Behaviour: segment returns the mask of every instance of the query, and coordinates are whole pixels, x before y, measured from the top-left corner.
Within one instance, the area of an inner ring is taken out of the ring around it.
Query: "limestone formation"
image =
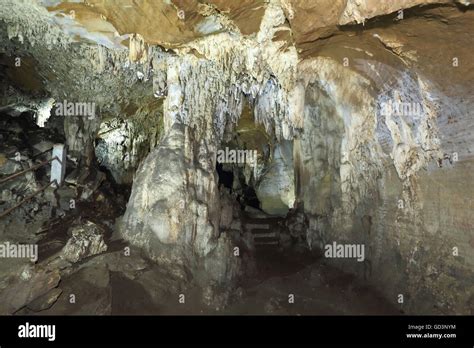
[[[77,262],[87,257],[101,253],[107,250],[107,246],[104,241],[104,231],[91,221],[86,221],[70,229],[71,237],[66,244],[61,253],[61,257],[65,260],[71,262]]]
[[[33,165],[37,157],[46,160],[47,147],[58,140],[68,146],[66,187],[54,192],[64,199],[56,205],[48,202],[51,192],[37,196],[33,213],[18,212],[0,225],[0,240],[40,242],[44,221],[83,213],[67,206],[71,198],[87,216],[79,225],[71,227],[69,241],[62,232],[46,234],[43,241],[47,256],[58,254],[75,265],[66,267],[70,282],[86,282],[74,267],[81,265],[101,279],[97,289],[112,289],[115,281],[159,288],[161,294],[198,288],[200,302],[222,312],[235,297],[234,289],[254,265],[254,258],[262,245],[276,252],[307,252],[314,256],[330,243],[364,244],[364,262],[336,258],[327,262],[362,279],[392,302],[401,293],[408,295],[399,309],[407,313],[438,314],[471,314],[474,274],[472,195],[473,132],[472,123],[474,70],[472,60],[474,16],[471,0],[364,0],[122,1],[120,7],[114,0],[68,1],[0,0],[0,76],[0,112],[3,119],[0,137],[0,174],[2,178]],[[38,291],[33,294],[20,292],[22,299],[0,309],[9,314],[29,304],[29,310],[55,310],[54,300],[62,301],[55,277],[37,272]],[[27,175],[0,187],[2,208],[36,190],[46,177],[46,171]],[[105,260],[109,236],[144,255],[132,255],[139,265],[106,267],[91,271],[94,260]],[[256,163],[218,163],[217,152],[225,148],[256,151]],[[93,105],[93,115],[65,114],[57,111],[65,103]],[[89,306],[97,313],[113,313],[108,293]],[[284,306],[271,295],[262,306],[272,313],[284,312]],[[27,225],[26,216],[41,236],[30,236],[27,227],[21,237],[14,234],[13,227]],[[128,203],[111,212],[106,210],[122,194]],[[11,288],[1,286],[8,299],[21,286],[12,281]],[[102,211],[104,219],[89,219],[91,211]],[[161,296],[145,291],[156,304]]]

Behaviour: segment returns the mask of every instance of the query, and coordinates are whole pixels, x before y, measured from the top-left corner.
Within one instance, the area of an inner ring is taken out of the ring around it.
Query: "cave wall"
[[[436,15],[457,18],[450,33],[439,34],[439,40],[450,42],[449,51],[438,58],[439,64],[426,68],[423,63],[435,56],[436,46],[425,44],[429,39],[429,32],[441,33],[438,22],[417,20],[423,23],[416,39],[404,35],[416,29],[414,20],[407,20],[398,30],[378,28],[368,29],[368,34],[383,41],[395,50],[378,50],[372,45],[369,36],[356,38],[333,38],[331,47],[321,48],[318,54],[325,56],[303,61],[299,67],[301,79],[306,81],[304,132],[296,147],[295,170],[298,174],[298,197],[311,220],[306,239],[310,247],[321,250],[332,242],[365,245],[365,260],[359,263],[354,259],[327,259],[342,269],[349,270],[376,287],[404,313],[444,314],[473,314],[473,278],[472,191],[472,161],[471,110],[473,100],[466,82],[473,70],[464,45],[472,45],[464,35],[453,37],[457,25],[472,15],[451,12],[444,8]],[[423,113],[404,118],[393,113],[385,115],[380,106],[389,99],[421,104]],[[463,60],[463,66],[453,65],[452,56]],[[411,56],[413,47],[417,49],[415,57]],[[351,51],[355,44],[360,49]]]

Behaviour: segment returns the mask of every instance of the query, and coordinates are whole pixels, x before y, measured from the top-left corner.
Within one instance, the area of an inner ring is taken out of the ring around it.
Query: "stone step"
[[[277,217],[258,218],[246,217],[246,224],[266,224],[275,225],[284,220],[284,219]]]
[[[254,239],[255,245],[262,244],[274,244],[278,245],[279,243],[279,238],[275,237],[255,237]]]
[[[254,238],[254,241],[257,238],[271,238],[278,239],[279,241],[279,237],[276,233],[272,232],[267,232],[269,233],[265,233],[253,234]]]
[[[273,231],[274,230],[260,229],[255,229],[251,231],[252,235],[253,235],[257,237],[258,236],[268,235],[277,236],[277,232]]]
[[[266,248],[271,249],[275,249],[279,247],[279,242],[277,241],[273,241],[275,242],[257,243],[255,244],[255,248],[258,249]]]
[[[252,216],[256,218],[264,218],[268,215],[267,214],[260,210],[249,206],[246,206],[244,210],[247,216]]]
[[[270,229],[270,225],[268,224],[263,224],[265,223],[259,224],[252,223],[248,223],[244,225],[246,229],[251,230],[260,230],[265,229],[263,230],[268,230]]]

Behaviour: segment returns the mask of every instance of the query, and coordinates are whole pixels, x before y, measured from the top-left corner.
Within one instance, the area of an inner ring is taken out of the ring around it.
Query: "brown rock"
[[[7,160],[4,154],[0,154],[0,166],[3,166],[7,161]]]
[[[302,43],[329,36],[337,29],[336,26],[345,7],[346,0],[318,0],[314,1],[300,0],[291,0],[285,9],[286,15],[289,20],[295,39],[296,43]]]
[[[55,303],[62,292],[62,290],[58,288],[54,288],[45,294],[37,298],[27,305],[28,308],[36,312],[38,312],[49,308]]]
[[[265,2],[262,0],[241,0],[237,1],[219,0],[209,0],[208,2],[212,4],[221,12],[227,15],[237,26],[243,35],[249,35],[259,31],[262,18],[265,11]]]
[[[58,285],[60,280],[60,276],[59,271],[48,272],[44,270],[32,270],[33,274],[28,280],[17,279],[14,283],[4,289],[0,295],[1,300],[0,303],[0,314],[12,314],[33,300],[47,293]]]

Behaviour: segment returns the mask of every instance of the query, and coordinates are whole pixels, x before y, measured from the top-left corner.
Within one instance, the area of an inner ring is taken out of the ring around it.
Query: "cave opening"
[[[238,166],[229,167],[220,163],[216,163],[216,170],[218,174],[218,181],[220,189],[223,187],[228,190],[232,196],[233,195],[240,206],[242,211],[248,210],[250,208],[261,211],[261,203],[254,188],[245,182],[245,177]]]
[[[244,182],[242,185],[242,195],[241,206],[244,211],[246,207],[250,207],[259,210],[261,210],[261,203],[253,187],[245,184]]]
[[[227,188],[231,190],[232,190],[233,187],[234,175],[232,171],[224,170],[223,168],[223,164],[219,163],[216,163],[216,170],[218,174],[219,180],[219,185],[222,185]]]
[[[246,101],[239,120],[233,129],[227,130],[224,136],[224,140],[217,150],[216,169],[221,196],[229,200],[224,205],[233,206],[233,219],[232,226],[239,226],[239,231],[234,233],[235,239],[242,242],[245,252],[255,265],[256,275],[248,277],[247,281],[261,280],[298,271],[319,257],[307,250],[304,232],[307,225],[298,209],[294,198],[295,192],[293,150],[293,141],[276,138],[275,134],[269,134],[263,125],[256,122],[252,104]],[[238,151],[255,151],[255,163],[238,160]],[[235,162],[231,156],[235,151]],[[225,160],[222,164],[219,160]]]

